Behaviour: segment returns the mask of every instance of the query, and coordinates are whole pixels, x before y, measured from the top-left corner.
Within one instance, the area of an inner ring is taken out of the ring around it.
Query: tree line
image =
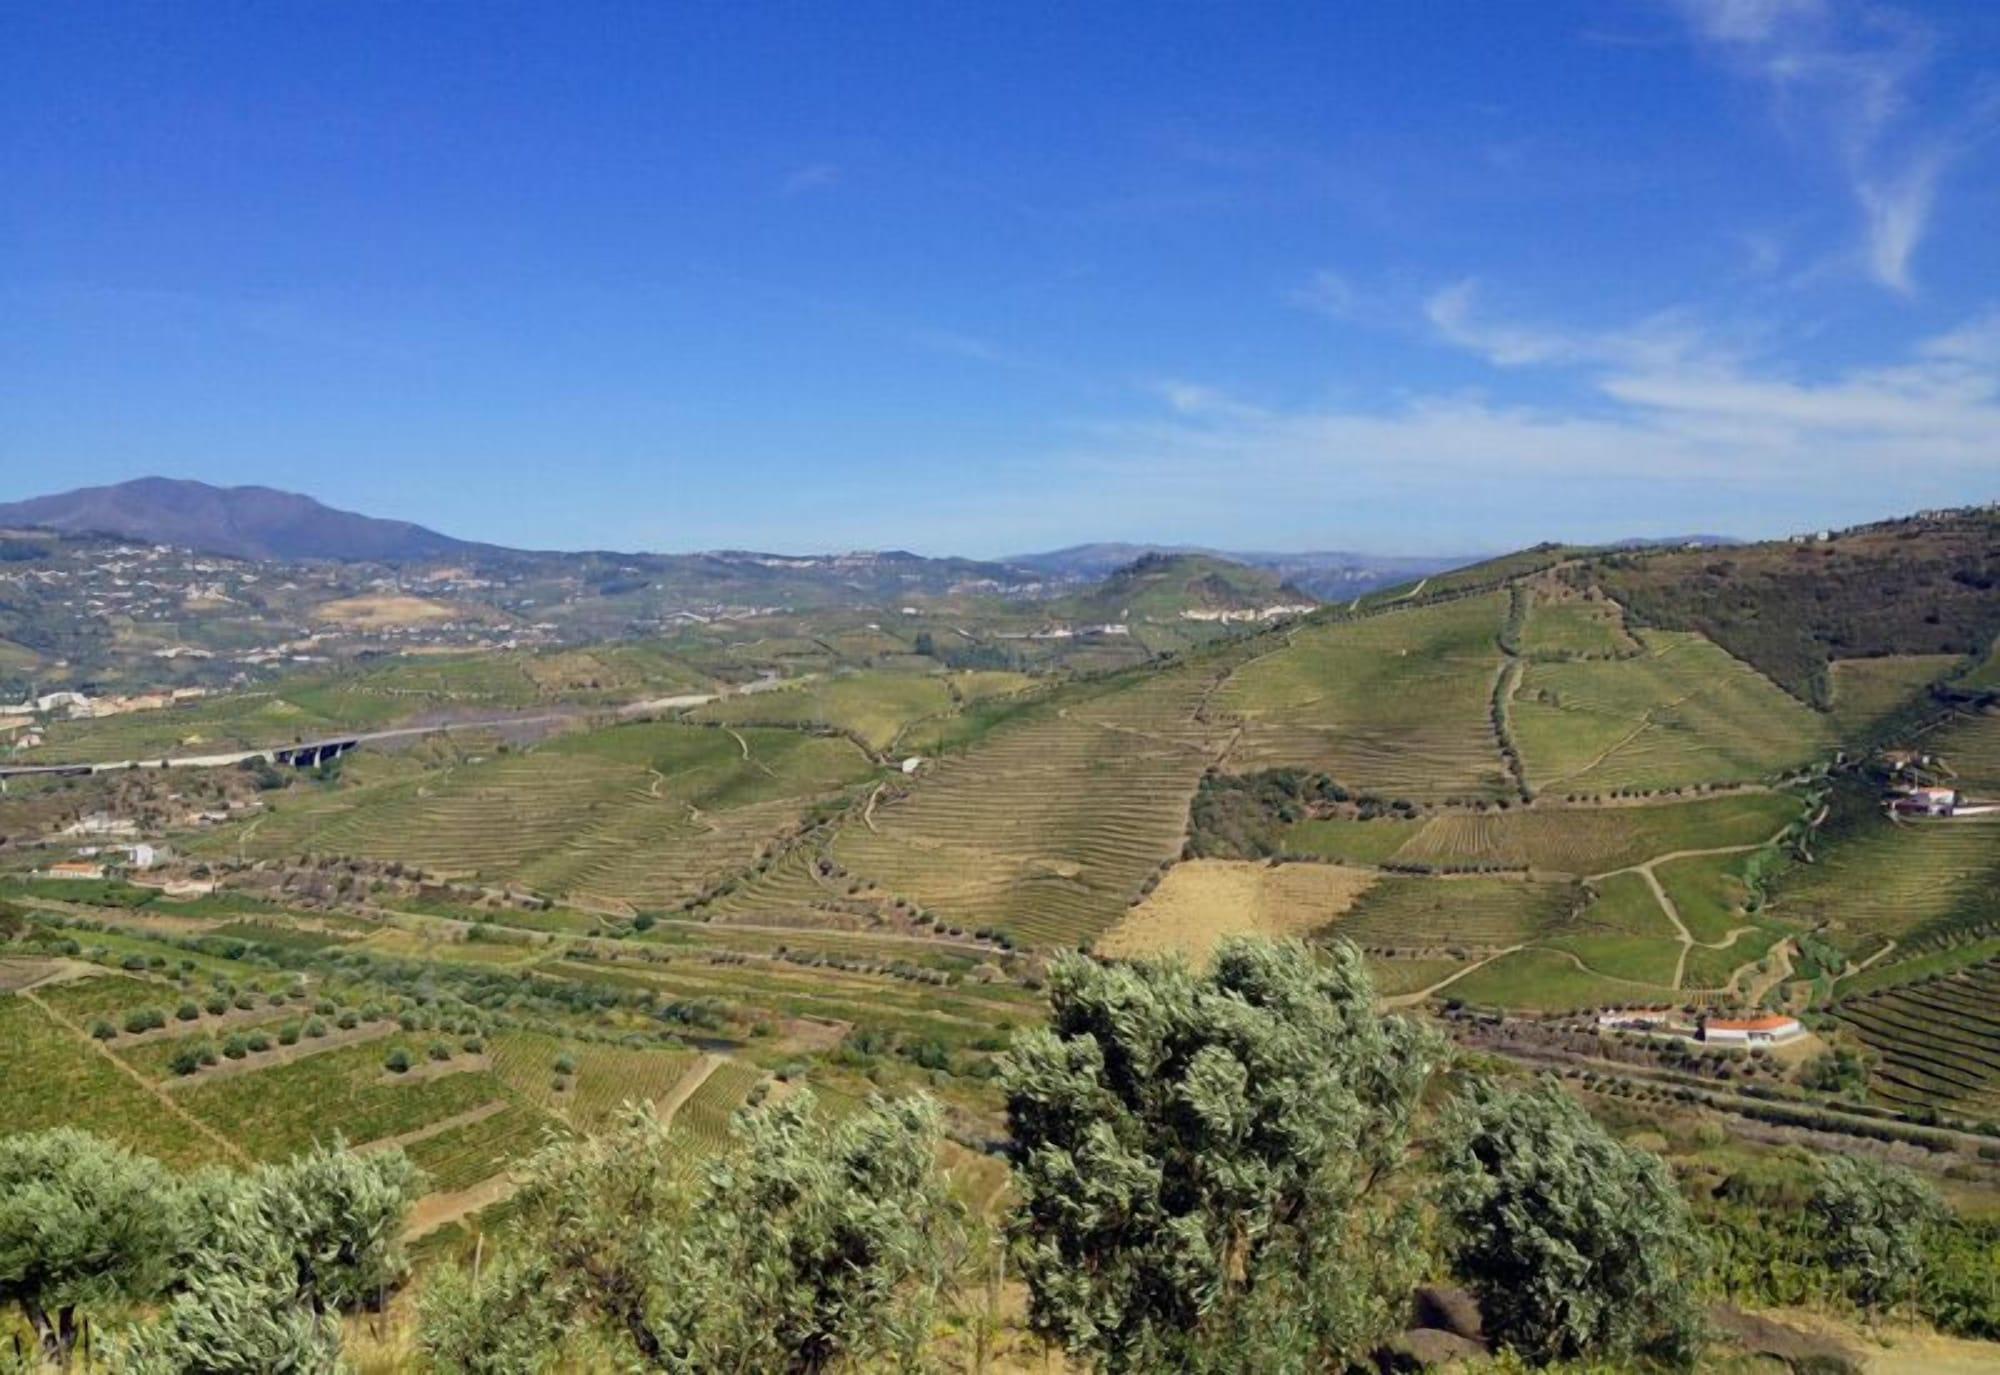
[[[1019,1033],[1002,1065],[1015,1203],[999,1234],[1009,1273],[1026,1285],[1028,1326],[1079,1366],[1103,1372],[1314,1372],[1362,1368],[1407,1326],[1419,1282],[1454,1276],[1478,1298],[1488,1338],[1527,1363],[1592,1360],[1627,1368],[1690,1368],[1705,1344],[1702,1304],[1719,1261],[1741,1286],[1757,1238],[1700,1221],[1660,1157],[1612,1138],[1556,1081],[1508,1082],[1453,1063],[1445,1041],[1417,1020],[1381,1016],[1359,951],[1247,940],[1224,944],[1205,973],[1175,961],[1113,964],[1067,955],[1049,970],[1047,1024]],[[602,1135],[553,1140],[523,1166],[503,1245],[469,1265],[449,1261],[428,1272],[415,1301],[417,1364],[458,1375],[620,1368],[696,1373],[932,1369],[968,1355],[968,1290],[986,1252],[942,1165],[943,1109],[923,1094],[832,1117],[803,1092],[744,1112],[730,1147],[697,1164],[650,1106],[633,1106]],[[155,1163],[72,1129],[0,1140],[0,1299],[19,1303],[50,1362],[69,1360],[87,1312],[151,1312],[99,1344],[111,1368],[141,1372],[338,1370],[340,1315],[378,1302],[406,1271],[397,1237],[420,1180],[396,1150],[361,1156],[335,1145],[245,1174],[207,1169],[178,1181]],[[1791,1257],[1817,1256],[1827,1295],[1873,1309],[1907,1300],[1944,1215],[1935,1195],[1911,1175],[1859,1157],[1823,1161],[1793,1221]]]

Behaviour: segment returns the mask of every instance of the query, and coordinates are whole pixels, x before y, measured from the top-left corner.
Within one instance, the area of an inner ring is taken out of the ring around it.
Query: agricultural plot
[[[1316,864],[1269,865],[1247,861],[1186,860],[1170,869],[1157,889],[1094,943],[1094,952],[1112,958],[1137,958],[1179,953],[1201,966],[1224,938],[1237,935],[1272,937],[1300,936],[1334,923],[1376,880],[1366,871]]]
[[[1622,610],[1613,602],[1592,599],[1552,600],[1537,594],[1521,634],[1520,653],[1532,659],[1558,659],[1578,657],[1605,658],[1639,652],[1641,647],[1625,628]]]
[[[1832,695],[1830,714],[1843,740],[1861,735],[1912,700],[1962,661],[1958,655],[1900,655],[1832,661],[1830,668]]]
[[[1446,866],[1489,865],[1577,875],[1609,872],[1676,851],[1764,844],[1798,816],[1799,799],[1787,793],[1742,792],[1683,802],[1601,807],[1567,807],[1545,804],[1499,812],[1446,811],[1423,821],[1311,821],[1296,824],[1286,832],[1287,849],[1295,836],[1313,845],[1313,851],[1365,862]]]
[[[492,1038],[495,1071],[521,1101],[586,1132],[605,1125],[626,1101],[662,1102],[697,1061],[696,1053],[663,1047],[632,1047],[566,1040],[536,1032],[508,1030]],[[556,1063],[565,1057],[574,1068],[568,1075],[557,1074]]]
[[[1675,905],[1684,926],[1696,941],[1710,944],[1724,940],[1732,929],[1741,926],[1750,891],[1742,877],[1745,855],[1708,855],[1683,858],[1658,865],[1654,874]]]
[[[521,884],[543,891],[636,908],[674,906],[751,862],[773,834],[797,820],[801,799],[824,794],[866,777],[873,770],[852,742],[763,729],[742,732],[645,723],[564,737],[541,749],[370,786],[335,790],[285,805],[233,836],[246,857],[279,857],[300,853],[354,855],[416,866],[433,873]]]
[[[1187,667],[1064,710],[1048,709],[1000,726],[967,751],[938,762],[906,796],[876,805],[861,822],[846,825],[831,852],[848,869],[966,929],[998,928],[1031,945],[1080,945],[1116,921],[1145,880],[1181,850],[1189,800],[1211,756],[1216,729],[1196,716],[1216,674]]]
[[[836,969],[758,960],[718,962],[676,960],[670,963],[607,967],[569,961],[554,967],[553,974],[581,982],[640,988],[682,1001],[714,1000],[723,1007],[770,1021],[795,1017],[870,1029],[964,1046],[1034,1021],[1041,1004],[1029,992],[1008,986],[943,987]]]
[[[227,1136],[258,1160],[283,1158],[339,1133],[353,1146],[412,1131],[502,1097],[500,1084],[493,1074],[477,1067],[434,1076],[394,1075],[384,1068],[385,1057],[391,1049],[403,1048],[417,1065],[425,1064],[426,1036],[397,1036],[314,1055],[253,1072],[193,1084],[175,1094],[177,1104]]]
[[[1464,962],[1453,959],[1416,959],[1370,955],[1365,959],[1378,998],[1393,998],[1417,993],[1443,982],[1465,966]]]
[[[704,1156],[716,1152],[728,1144],[733,1115],[747,1103],[752,1093],[766,1077],[762,1071],[734,1060],[725,1060],[714,1068],[676,1112],[672,1126],[673,1136],[688,1143],[694,1156]]]
[[[475,1110],[465,1115],[470,1119],[404,1144],[403,1149],[412,1162],[424,1171],[431,1192],[456,1192],[494,1175],[541,1147],[556,1128],[555,1122],[540,1113],[513,1103],[500,1103],[495,1111]]]
[[[221,1160],[224,1153],[210,1138],[127,1074],[113,1060],[78,1033],[59,1023],[25,994],[0,994],[0,1135],[69,1125],[89,1130],[181,1167]]]
[[[1655,790],[1698,784],[1754,781],[1802,764],[1832,742],[1829,724],[1819,715],[1699,635],[1655,631],[1645,635],[1646,654],[1631,659],[1529,664],[1511,702],[1513,728],[1530,783],[1543,794]]]
[[[1353,621],[1309,625],[1292,633],[1285,647],[1244,663],[1216,695],[1216,709],[1239,718],[1243,727],[1228,761],[1238,772],[1289,766],[1325,771],[1356,792],[1417,800],[1504,796],[1515,791],[1499,754],[1491,719],[1491,698],[1502,661],[1496,638],[1506,611],[1505,596],[1495,595],[1381,613]]]
[[[1585,894],[1578,884],[1503,878],[1419,878],[1387,876],[1368,889],[1331,931],[1367,948],[1408,951],[1449,949],[1490,950],[1576,930]]]
[[[1941,1107],[1967,1115],[1990,1117],[2000,1113],[2000,963],[1988,961],[1946,976],[1840,1001],[1832,1014],[1880,1056],[1869,1088],[1877,1097],[1902,1107]]]
[[[1572,951],[1532,948],[1511,953],[1478,968],[1448,987],[1448,996],[1473,1004],[1557,1013],[1635,1002],[1657,1003],[1674,1000],[1678,995],[1670,986],[1629,980],[1594,972]]]
[[[1387,863],[1429,823],[1423,820],[1382,817],[1363,820],[1344,818],[1308,819],[1291,824],[1283,831],[1283,848],[1286,853],[1371,865]]]
[[[186,995],[174,984],[161,979],[106,973],[47,985],[37,991],[37,998],[63,1018],[86,1025],[99,1016],[115,1021],[127,1011],[151,1007],[171,1008]]]
[[[1926,747],[1943,758],[1952,771],[1952,785],[1976,797],[2000,800],[2000,708],[1983,712],[1962,716],[1926,740]]]
[[[697,708],[688,719],[733,724],[819,725],[850,732],[878,751],[886,750],[915,722],[947,713],[954,706],[951,691],[943,677],[873,671],[863,673],[815,678],[779,690],[732,697]]]
[[[1687,988],[1712,990],[1726,988],[1738,972],[1765,959],[1788,934],[1783,928],[1772,925],[1759,925],[1741,931],[1719,949],[1699,945],[1689,948],[1682,985]]]
[[[1888,937],[1907,947],[1951,931],[1959,914],[1980,911],[2000,886],[2000,819],[1901,823],[1876,820],[1855,834],[1829,846],[1814,865],[1793,867],[1784,877],[1768,909],[1772,915],[1803,925],[1826,928],[1827,937],[1851,953],[1877,945]]]

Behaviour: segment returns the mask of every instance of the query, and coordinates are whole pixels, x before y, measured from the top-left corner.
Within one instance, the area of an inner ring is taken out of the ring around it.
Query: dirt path
[[[425,1196],[412,1208],[403,1233],[404,1242],[413,1241],[510,1198],[518,1190],[519,1184],[511,1175],[504,1173],[487,1178],[462,1191]]]
[[[726,1057],[711,1053],[702,1056],[658,1103],[656,1110],[663,1125],[670,1127],[678,1111],[712,1074],[726,1062]]]
[[[1659,881],[1652,865],[1649,863],[1638,868],[1638,872],[1651,891],[1657,904],[1677,931],[1680,943],[1675,972],[1671,987],[1679,991],[1683,986],[1687,959],[1694,942],[1691,932],[1686,927],[1676,906]]]
[[[1525,944],[1518,944],[1495,952],[1454,972],[1445,978],[1423,989],[1379,1000],[1382,1008],[1393,1009],[1418,1005],[1427,1000],[1439,991],[1495,961],[1527,948]]]
[[[513,1197],[521,1183],[512,1173],[503,1172],[457,1192],[427,1195],[412,1208],[403,1233],[404,1242],[412,1241],[455,1223]],[[663,1125],[670,1126],[677,1111],[724,1062],[726,1057],[706,1053],[686,1072],[657,1108]],[[476,1120],[506,1105],[496,1102],[392,1141],[414,1140],[468,1120]]]
[[[1758,1006],[1766,994],[1790,977],[1793,967],[1792,961],[1793,941],[1785,940],[1775,945],[1769,953],[1772,963],[1771,970],[1762,976],[1753,975],[1743,984],[1742,997],[1751,1006]],[[1732,976],[1728,987],[1733,990],[1746,971],[1754,969],[1754,963],[1739,967]]]
[[[509,1105],[505,1099],[497,1099],[401,1134],[368,1142],[354,1148],[358,1155],[411,1145],[459,1127],[480,1121],[506,1109]]]
[[[181,1107],[157,1086],[116,1056],[105,1044],[90,1037],[73,1022],[58,1013],[34,993],[24,990],[20,995],[42,1010],[47,1016],[82,1040],[163,1107],[167,1111],[219,1147],[229,1156],[246,1167],[253,1163],[250,1158],[239,1146]]]

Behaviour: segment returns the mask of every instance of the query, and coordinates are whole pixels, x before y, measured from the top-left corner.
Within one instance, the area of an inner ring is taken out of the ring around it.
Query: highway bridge
[[[598,714],[584,708],[566,711],[397,728],[215,754],[92,762],[37,764],[0,764],[0,787],[10,778],[47,777],[80,777],[139,769],[217,768],[259,759],[305,770],[337,758],[364,744],[454,732],[570,723]],[[633,720],[716,701],[717,694],[690,694],[622,705],[610,714],[617,720]]]

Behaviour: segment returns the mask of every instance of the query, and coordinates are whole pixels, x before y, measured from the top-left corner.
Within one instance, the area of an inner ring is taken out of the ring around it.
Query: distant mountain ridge
[[[1322,600],[1340,600],[1476,562],[1480,556],[1380,556],[1341,551],[1312,551],[1292,553],[1229,551],[1202,546],[1100,542],[1008,557],[1001,562],[1055,577],[1094,582],[1149,556],[1185,556],[1218,560],[1271,573],[1276,579]]]
[[[259,486],[219,487],[197,481],[150,477],[108,486],[86,488],[0,505],[0,525],[22,525],[80,534],[98,534],[240,558],[278,561],[311,560],[399,563],[505,553],[500,547],[455,539],[414,523],[370,517],[330,507],[310,497]]]

